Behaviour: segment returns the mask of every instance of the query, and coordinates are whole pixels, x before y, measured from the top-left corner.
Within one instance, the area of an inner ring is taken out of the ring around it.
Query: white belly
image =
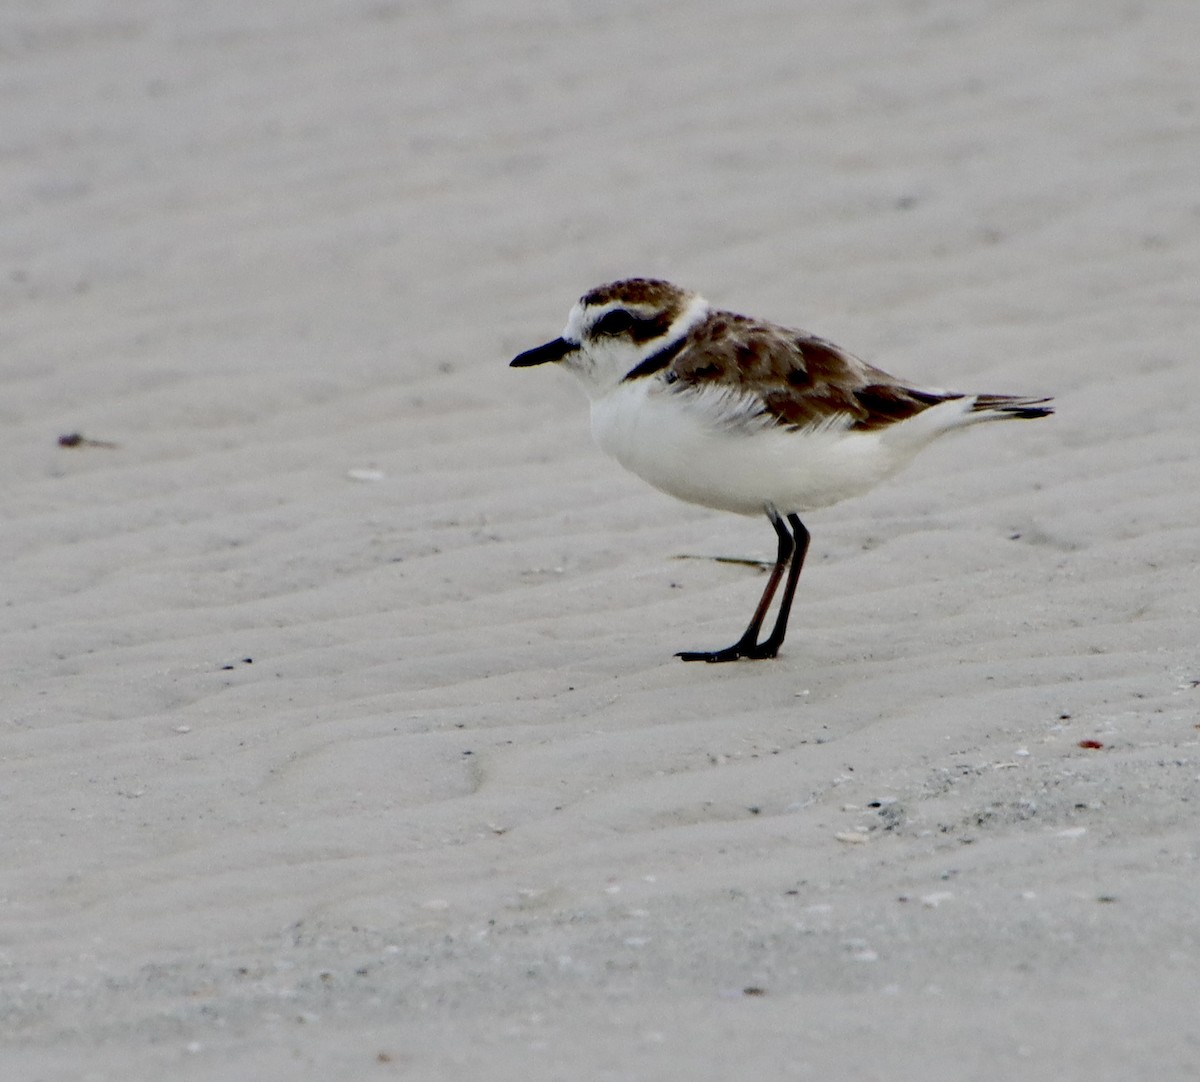
[[[658,380],[641,379],[622,385],[592,403],[592,431],[599,445],[626,468],[655,487],[682,500],[740,514],[759,515],[771,503],[781,514],[805,512],[863,493],[908,463],[917,451],[945,426],[914,426],[913,439],[894,439],[903,422],[882,433],[829,426],[797,431],[756,419],[730,423],[730,396],[720,391],[678,395]]]

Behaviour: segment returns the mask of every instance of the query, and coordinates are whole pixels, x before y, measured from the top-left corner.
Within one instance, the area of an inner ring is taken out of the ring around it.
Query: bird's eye
[[[634,321],[632,314],[626,310],[617,308],[608,312],[596,322],[593,328],[593,334],[610,336],[623,333],[631,327]]]

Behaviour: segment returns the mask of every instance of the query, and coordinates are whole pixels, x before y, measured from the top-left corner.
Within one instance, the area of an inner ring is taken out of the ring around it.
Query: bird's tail
[[[983,420],[1013,418],[1026,419],[1040,418],[1054,414],[1051,397],[1029,397],[981,394],[975,397],[968,413],[985,415],[974,419]]]

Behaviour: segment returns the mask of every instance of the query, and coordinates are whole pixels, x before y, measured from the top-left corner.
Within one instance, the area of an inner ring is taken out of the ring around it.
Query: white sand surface
[[[0,1077],[24,1080],[362,1079],[1167,1080],[1200,1078],[1200,71],[1195,0],[901,0],[603,3],[596,0],[263,0],[257,3],[10,3],[0,17],[2,730],[0,734]],[[672,651],[724,645],[742,629],[763,580],[750,568],[673,556],[769,556],[767,524],[685,507],[624,474],[590,445],[584,398],[563,373],[507,369],[510,356],[559,332],[570,302],[588,286],[632,273],[668,276],[719,303],[822,333],[898,375],[965,390],[1057,395],[1054,420],[988,427],[942,443],[887,488],[809,518],[814,542],[784,653],[775,663],[684,666]],[[118,446],[58,447],[69,432]]]

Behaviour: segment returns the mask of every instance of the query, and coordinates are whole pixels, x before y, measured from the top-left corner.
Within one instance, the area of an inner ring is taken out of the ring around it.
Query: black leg
[[[792,527],[795,545],[775,625],[769,637],[760,645],[760,649],[768,651],[761,656],[775,657],[785,638],[788,620],[798,579],[802,570],[810,539],[810,533],[795,514],[789,514],[787,518]]]
[[[686,661],[725,662],[743,658],[758,659],[774,657],[783,641],[792,600],[809,541],[808,531],[794,514],[787,516],[795,532],[795,537],[773,506],[768,506],[767,514],[778,536],[778,550],[777,559],[752,618],[742,637],[732,646],[716,651],[681,652],[675,655]],[[791,563],[779,613],[770,636],[760,644],[758,636],[774,596],[790,561]]]

